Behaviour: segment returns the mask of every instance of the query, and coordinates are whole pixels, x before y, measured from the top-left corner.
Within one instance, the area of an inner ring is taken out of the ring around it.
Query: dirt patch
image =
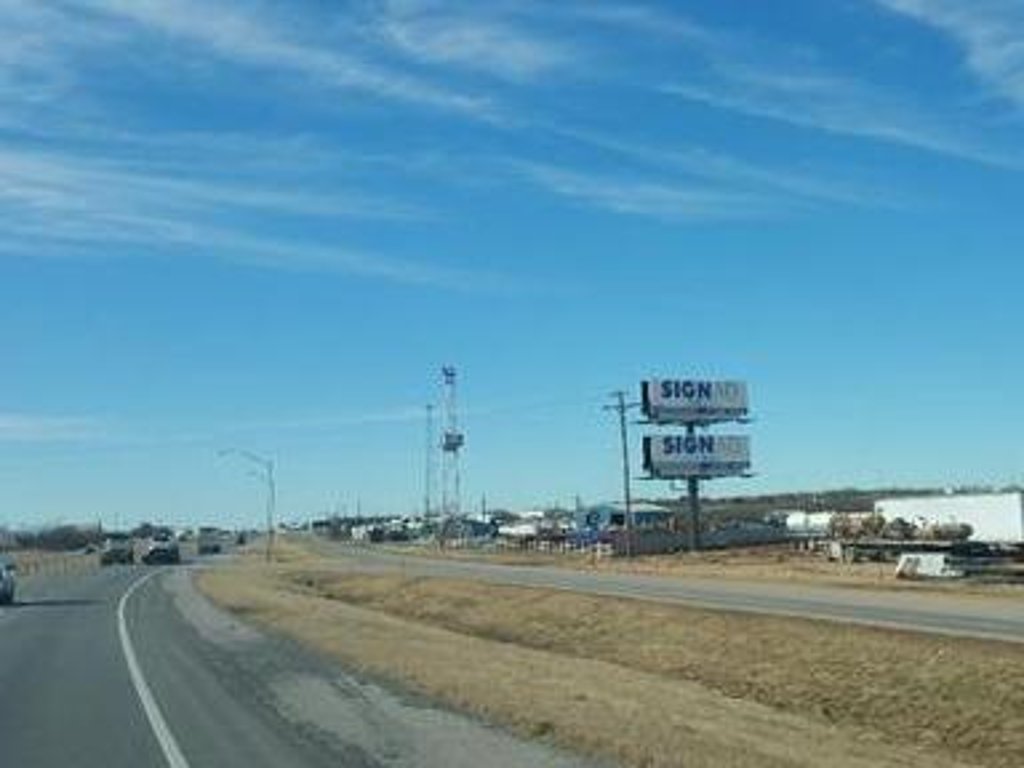
[[[288,632],[361,669],[396,679],[453,704],[515,728],[518,732],[633,765],[950,765],[954,764],[1017,765],[1024,746],[1024,695],[1014,681],[1024,672],[1024,656],[1016,646],[939,638],[807,621],[748,616],[535,589],[396,575],[347,575],[325,568],[319,571],[309,562],[274,568],[238,567],[202,574],[202,587],[214,598],[265,625]]]

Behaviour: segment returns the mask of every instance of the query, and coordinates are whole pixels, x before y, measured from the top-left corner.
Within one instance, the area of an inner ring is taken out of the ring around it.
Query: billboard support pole
[[[699,477],[689,477],[687,482],[689,517],[688,548],[691,553],[699,550],[700,501],[699,494]],[[686,423],[686,434],[691,439],[695,434],[695,427],[693,423]]]
[[[695,477],[690,477],[687,482],[688,490],[688,500],[690,523],[688,542],[688,547],[691,552],[697,551],[700,546],[700,510],[699,487],[699,479]]]

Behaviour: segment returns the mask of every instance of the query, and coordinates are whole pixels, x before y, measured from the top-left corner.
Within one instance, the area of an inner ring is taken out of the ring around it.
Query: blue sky
[[[602,406],[609,392],[651,375],[701,375],[748,379],[757,422],[750,427],[757,478],[715,483],[714,494],[884,484],[1009,483],[1024,480],[1024,362],[1019,337],[1024,324],[1024,3],[1014,0],[812,0],[633,3],[112,0],[0,0],[0,525],[75,520],[257,523],[261,491],[242,463],[216,457],[224,446],[254,450],[278,461],[283,517],[299,518],[328,508],[405,511],[421,504],[424,404],[438,397],[441,364],[458,365],[467,441],[463,462],[466,501],[518,506],[617,496],[616,432]]]

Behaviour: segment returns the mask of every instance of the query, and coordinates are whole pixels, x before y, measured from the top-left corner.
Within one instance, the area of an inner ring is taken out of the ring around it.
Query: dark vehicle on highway
[[[8,555],[0,553],[0,604],[11,604],[14,600],[16,584],[15,573],[17,569],[13,559]]]
[[[148,565],[167,564],[180,564],[180,550],[177,542],[170,533],[156,533],[147,543],[142,559],[143,563]]]
[[[109,533],[104,540],[100,552],[100,565],[105,566],[116,564],[135,564],[135,552],[134,539],[126,533]]]
[[[206,555],[219,554],[223,551],[222,542],[222,534],[217,528],[209,527],[203,527],[199,529],[197,544],[197,551],[199,555]]]

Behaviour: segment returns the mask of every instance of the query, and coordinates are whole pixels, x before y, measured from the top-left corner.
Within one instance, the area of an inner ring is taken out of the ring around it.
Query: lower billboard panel
[[[749,473],[751,466],[749,437],[740,435],[709,435],[689,434],[679,435],[647,436],[643,439],[644,468],[652,477],[660,479],[678,479],[734,476]]]

